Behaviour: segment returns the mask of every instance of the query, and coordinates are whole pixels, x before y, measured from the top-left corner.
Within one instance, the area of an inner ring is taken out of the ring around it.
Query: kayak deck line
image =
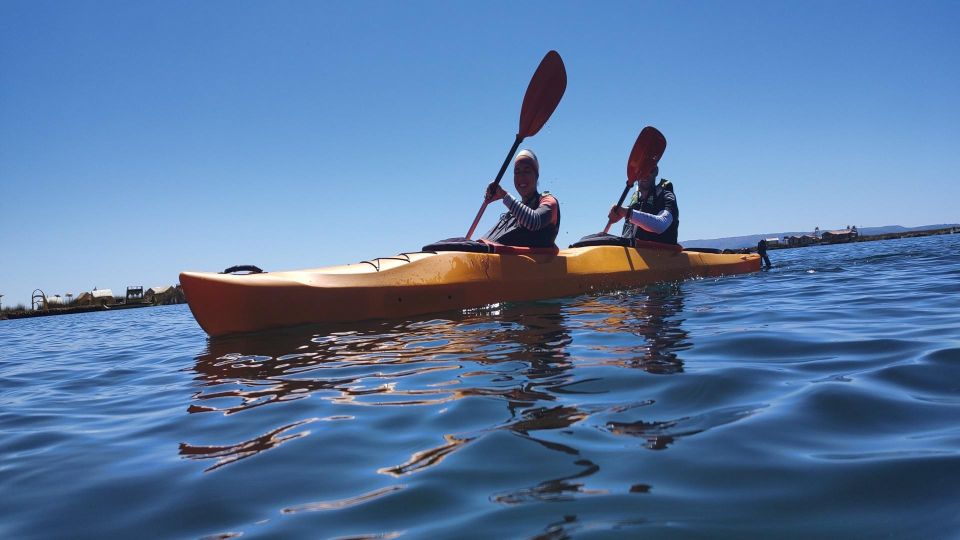
[[[239,275],[184,271],[179,277],[191,311],[202,328],[211,336],[216,336],[304,324],[386,319],[477,307],[500,302],[539,300],[696,277],[710,277],[758,271],[761,263],[758,255],[720,254],[619,246],[592,246],[558,250],[552,253],[501,254],[452,251],[412,252],[344,265],[301,270]]]
[[[433,253],[431,252],[402,252],[394,257],[378,257],[371,260],[365,260],[360,262],[360,264],[369,264],[374,267],[377,272],[381,270],[380,260],[399,260],[407,263],[412,262],[410,255],[421,253]]]

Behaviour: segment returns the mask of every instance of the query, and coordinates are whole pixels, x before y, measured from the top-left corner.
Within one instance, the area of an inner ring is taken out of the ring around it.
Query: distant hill
[[[685,247],[709,247],[721,249],[735,249],[756,246],[760,239],[769,238],[782,238],[788,236],[798,236],[806,234],[812,234],[812,230],[802,231],[767,233],[733,237],[709,239],[688,240],[679,242]],[[857,227],[862,236],[870,236],[886,234],[937,229],[960,226],[956,224],[938,224],[915,227],[905,227],[897,225],[874,227]]]

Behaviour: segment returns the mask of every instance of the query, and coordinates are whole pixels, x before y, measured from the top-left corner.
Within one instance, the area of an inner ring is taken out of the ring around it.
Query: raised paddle
[[[502,178],[507,167],[524,138],[535,135],[547,121],[558,105],[565,91],[567,80],[564,64],[559,54],[552,50],[545,55],[534,74],[527,88],[520,113],[519,128],[516,138],[494,181],[494,185],[498,185]],[[486,208],[489,203],[485,200],[478,212],[465,238],[470,239],[476,228]]]
[[[652,126],[643,128],[634,145],[628,160],[626,185],[618,201],[616,206],[622,205],[631,187],[641,178],[649,175],[656,166],[666,147],[666,140],[662,133]],[[606,235],[613,221],[609,221],[602,233]]]

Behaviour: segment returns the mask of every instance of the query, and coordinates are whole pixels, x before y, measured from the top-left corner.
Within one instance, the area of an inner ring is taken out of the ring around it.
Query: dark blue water
[[[184,305],[0,322],[0,538],[537,538],[958,538],[960,530],[960,235],[771,251],[775,268],[750,275],[690,281],[608,294],[520,304],[407,320],[303,328],[224,340],[207,340]]]

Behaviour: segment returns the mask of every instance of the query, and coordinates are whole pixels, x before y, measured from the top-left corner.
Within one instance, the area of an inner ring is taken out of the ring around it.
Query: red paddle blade
[[[556,109],[566,89],[567,79],[564,64],[559,54],[552,50],[546,54],[532,77],[525,94],[520,115],[518,137],[523,138],[535,135],[542,127]]]
[[[640,133],[631,152],[627,166],[627,181],[631,184],[640,178],[649,175],[658,162],[666,148],[666,140],[662,133],[652,126],[646,126]]]

